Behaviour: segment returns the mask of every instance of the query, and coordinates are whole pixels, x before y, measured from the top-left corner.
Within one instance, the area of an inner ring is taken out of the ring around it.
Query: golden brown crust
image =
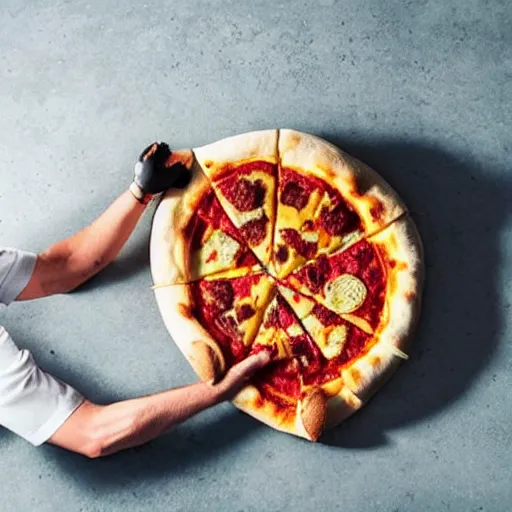
[[[225,372],[225,363],[220,347],[210,333],[204,329],[192,315],[193,306],[189,291],[189,284],[178,284],[172,286],[155,289],[155,295],[165,326],[176,344],[201,379],[211,381],[217,381]]]
[[[338,425],[343,421],[356,412],[362,407],[363,403],[358,397],[354,395],[347,386],[343,384],[340,390],[335,394],[329,397],[327,401],[327,408],[325,425],[325,429],[333,428]]]
[[[349,389],[365,402],[389,379],[403,361],[418,319],[420,309],[424,275],[423,250],[421,240],[413,221],[409,216],[405,216],[368,240],[378,245],[387,253],[388,263],[388,286],[384,318],[374,335],[377,341],[370,350],[342,372],[342,377]]]
[[[309,439],[315,441],[317,440],[323,431],[327,415],[327,403],[326,396],[320,388],[315,388],[308,392],[299,402],[299,413],[302,425]]]
[[[348,202],[352,205],[363,221],[363,231],[366,236],[373,234],[398,218],[406,211],[406,207],[393,189],[378,174],[365,164],[345,153],[335,146],[316,136],[288,129],[281,129],[279,133],[279,153],[282,167],[290,167],[307,175],[313,175],[326,181],[338,189]]]
[[[194,370],[201,380],[213,383],[217,382],[221,376],[225,373],[225,361],[221,351],[217,345],[213,345],[207,341],[203,339],[191,343],[189,361]]]
[[[198,278],[189,267],[190,251],[190,245],[183,232],[193,215],[200,199],[210,188],[210,184],[198,166],[194,165],[192,169],[192,181],[185,190],[169,189],[163,196],[155,212],[151,231],[150,248],[151,271],[153,278],[153,282],[157,285],[166,284],[185,283]]]
[[[217,180],[224,171],[227,166],[231,166],[253,161],[265,161],[276,164],[278,159],[277,152],[278,129],[271,129],[245,133],[226,138],[213,143],[196,148],[193,151],[197,161],[205,173],[211,181]]]

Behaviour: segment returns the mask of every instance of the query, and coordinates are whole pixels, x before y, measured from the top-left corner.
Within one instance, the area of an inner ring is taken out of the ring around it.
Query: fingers
[[[241,375],[247,376],[245,378],[250,378],[254,373],[268,364],[271,360],[271,354],[267,351],[262,351],[258,353],[250,356],[238,364],[235,368],[237,368]]]

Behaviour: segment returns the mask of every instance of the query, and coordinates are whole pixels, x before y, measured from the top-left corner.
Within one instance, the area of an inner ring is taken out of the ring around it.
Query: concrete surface
[[[0,431],[0,511],[234,511],[512,511],[512,366],[511,325],[512,280],[511,181],[512,56],[511,3],[504,0],[406,1],[353,0],[277,1],[128,1],[3,0],[0,9],[0,243],[36,251],[90,222],[130,181],[134,159],[149,140],[164,139],[176,147],[197,145],[251,129],[286,126],[316,133],[331,140],[377,168],[407,200],[425,241],[429,276],[423,316],[411,360],[367,408],[315,445],[272,431],[225,405],[212,410],[150,446],[94,462],[49,446],[36,449],[4,430]],[[78,293],[2,309],[0,319],[20,345],[30,348],[42,365],[97,400],[121,399],[191,382],[193,374],[167,336],[152,296],[147,257],[149,213],[116,263]]]

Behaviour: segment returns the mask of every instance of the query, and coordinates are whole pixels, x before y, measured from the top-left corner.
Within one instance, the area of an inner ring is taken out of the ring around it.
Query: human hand
[[[157,143],[155,142],[147,147],[141,154],[135,166],[134,177],[134,183],[130,189],[137,199],[140,201],[146,196],[151,196],[162,192],[170,188],[182,188],[186,186],[190,179],[190,172],[182,161],[176,161],[172,158],[174,154],[166,143]]]
[[[229,400],[233,398],[247,383],[248,380],[258,371],[268,364],[272,361],[271,354],[267,351],[261,351],[256,354],[251,355],[231,368],[220,382],[213,387],[218,389],[220,401]]]

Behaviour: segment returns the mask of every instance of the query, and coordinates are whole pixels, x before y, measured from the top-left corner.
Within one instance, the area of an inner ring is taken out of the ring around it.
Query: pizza
[[[326,428],[335,426],[362,407],[407,358],[408,346],[419,316],[423,281],[423,254],[421,240],[414,223],[396,192],[372,169],[316,136],[282,128],[238,135],[193,150],[186,163],[193,177],[186,191],[169,190],[158,205],[153,222],[150,247],[152,274],[157,302],[169,333],[201,379],[216,383],[232,365],[263,349],[270,353],[273,361],[255,376],[233,399],[235,406],[276,429],[316,441]]]

